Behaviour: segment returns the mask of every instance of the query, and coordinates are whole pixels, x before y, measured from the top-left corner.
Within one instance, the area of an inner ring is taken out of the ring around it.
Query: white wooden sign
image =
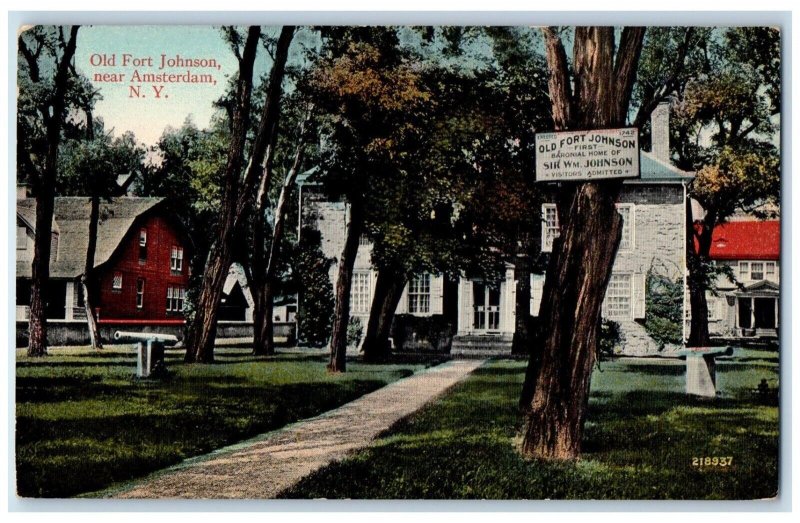
[[[625,178],[638,178],[640,174],[638,130],[633,128],[541,133],[536,134],[536,162],[535,181],[588,181],[600,179]]]

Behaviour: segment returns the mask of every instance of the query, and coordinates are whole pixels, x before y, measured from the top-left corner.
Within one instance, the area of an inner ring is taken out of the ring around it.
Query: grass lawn
[[[217,349],[217,365],[184,365],[182,351],[166,351],[170,376],[162,381],[135,379],[135,356],[132,348],[112,348],[97,352],[87,350],[53,350],[48,358],[29,358],[18,350],[16,389],[16,454],[18,494],[26,497],[65,497],[96,490],[179,462],[185,459],[331,409],[425,367],[421,363],[371,365],[349,362],[347,374],[331,375],[325,370],[326,356],[318,354],[281,354],[268,358],[251,356],[248,349]]]
[[[740,349],[734,359],[718,364],[718,383],[722,396],[710,402],[684,396],[684,366],[682,361],[629,359],[606,362],[594,374],[582,459],[573,463],[551,463],[522,459],[517,451],[521,421],[515,408],[525,368],[523,362],[493,361],[485,365],[443,397],[394,427],[368,448],[316,472],[282,495],[287,498],[332,498],[553,499],[748,499],[770,497],[777,493],[778,433],[777,398],[762,399],[752,391],[764,377],[773,389],[778,383],[777,353]],[[732,457],[732,466],[700,469],[691,465],[693,457]]]

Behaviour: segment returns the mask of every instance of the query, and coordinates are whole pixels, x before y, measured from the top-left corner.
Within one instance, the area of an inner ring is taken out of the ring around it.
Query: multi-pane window
[[[183,255],[183,247],[173,246],[171,252],[170,262],[170,266],[171,270],[176,271],[182,271]]]
[[[369,312],[370,284],[370,276],[369,272],[354,272],[351,288],[351,311],[355,313],[360,313],[364,314]]]
[[[147,257],[147,229],[141,228],[139,236],[139,261],[144,262]]]
[[[112,285],[112,289],[119,290],[122,288],[122,282],[123,278],[121,272],[115,272],[113,276]]]
[[[184,310],[185,298],[185,289],[181,287],[173,287],[171,286],[167,288],[167,293],[166,310],[169,312],[181,312]]]
[[[622,237],[620,243],[619,250],[631,250],[634,246],[634,225],[635,213],[631,204],[618,204],[617,209],[623,219]]]
[[[145,282],[143,278],[138,278],[136,285],[136,307],[139,309],[143,308],[143,302],[144,288]]]
[[[754,281],[758,281],[766,279],[771,280],[775,280],[776,272],[776,266],[775,262],[745,261],[740,261],[738,275],[740,281],[745,281],[749,280]]]
[[[767,262],[765,263],[766,275],[766,279],[775,281],[776,268],[776,266],[775,262]]]
[[[408,309],[410,313],[430,313],[430,274],[426,274],[417,275],[410,280],[408,291]]]
[[[543,204],[542,209],[543,224],[542,231],[542,252],[551,252],[553,247],[554,241],[560,234],[556,204]],[[634,248],[635,214],[633,204],[618,204],[617,209],[623,219],[622,237],[619,250],[630,250]]]
[[[16,249],[23,250],[27,249],[27,231],[26,227],[22,226],[17,226]]]
[[[556,204],[544,204],[542,207],[542,215],[544,223],[542,229],[542,252],[551,252],[553,247],[553,240],[559,236],[559,228]]]
[[[368,236],[362,234],[359,238],[359,246],[369,246],[370,244],[370,240]]]
[[[603,316],[609,319],[622,319],[631,317],[632,307],[632,274],[612,274],[608,286],[604,303],[604,307]]]

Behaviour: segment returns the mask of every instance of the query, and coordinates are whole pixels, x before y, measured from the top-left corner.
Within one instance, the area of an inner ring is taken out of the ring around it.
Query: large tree
[[[32,273],[28,355],[33,356],[44,356],[47,352],[47,336],[45,306],[48,298],[46,290],[49,279],[52,225],[60,143],[69,105],[68,96],[71,88],[74,69],[71,65],[75,52],[79,26],[63,27],[37,26],[19,33],[18,50],[21,65],[18,69],[19,95],[17,126],[18,136],[18,170],[20,175],[26,175],[32,187],[36,201],[34,252]]]
[[[117,176],[124,173],[134,177],[142,170],[145,153],[144,148],[137,143],[132,133],[126,133],[115,139],[104,132],[102,122],[92,122],[91,111],[87,111],[87,139],[70,141],[66,143],[59,162],[58,192],[63,195],[86,196],[90,209],[87,233],[88,241],[84,269],[80,281],[91,344],[94,349],[102,349],[102,342],[99,337],[93,302],[96,294],[94,276],[94,265],[98,228],[102,218],[100,210],[101,199],[109,201],[115,196],[119,196],[123,190],[117,183]]]
[[[560,235],[554,244],[545,282],[540,315],[542,322],[541,347],[532,351],[526,376],[528,394],[523,399],[527,407],[522,450],[526,456],[556,459],[571,459],[579,456],[591,376],[597,351],[597,338],[602,304],[621,236],[623,219],[614,207],[622,186],[619,180],[596,182],[579,182],[564,184],[558,196]],[[578,27],[574,29],[572,61],[570,65],[558,28],[543,28],[549,76],[549,87],[555,131],[625,127],[644,36],[644,28],[626,27],[616,36],[613,27]]]
[[[287,26],[282,28],[268,81],[265,86],[266,96],[259,125],[254,138],[248,163],[243,170],[245,143],[250,121],[254,61],[261,35],[260,27],[250,26],[244,41],[236,29],[229,29],[227,34],[239,63],[239,69],[232,112],[228,158],[224,172],[221,196],[221,208],[219,213],[213,242],[207,260],[193,318],[187,332],[185,358],[187,362],[210,363],[214,361],[214,346],[218,309],[223,288],[233,257],[235,240],[242,230],[244,218],[251,212],[255,190],[265,171],[265,160],[269,157],[268,150],[274,139],[274,130],[278,120],[283,80],[288,51],[295,28]]]
[[[705,346],[709,345],[707,291],[712,289],[721,269],[709,259],[714,228],[739,211],[763,217],[776,214],[780,193],[780,155],[777,142],[777,132],[779,128],[781,86],[780,33],[776,28],[749,27],[707,31],[702,42],[703,52],[692,70],[693,75],[679,92],[673,105],[674,119],[672,144],[677,163],[687,170],[696,170],[696,178],[690,186],[689,196],[701,204],[704,212],[698,216],[691,215],[691,206],[687,205],[687,260],[691,319],[688,346]]]
[[[347,328],[350,316],[350,292],[352,273],[360,238],[367,222],[371,186],[374,179],[397,172],[393,151],[403,148],[399,144],[413,136],[413,126],[408,126],[409,116],[429,97],[419,86],[419,73],[408,63],[408,54],[401,49],[395,28],[327,28],[322,32],[325,39],[323,58],[316,66],[309,87],[322,115],[322,130],[326,135],[326,142],[320,153],[323,174],[329,194],[334,197],[343,197],[349,206],[344,246],[338,262],[335,298],[336,302],[330,346],[331,356],[328,368],[333,372],[346,371]]]

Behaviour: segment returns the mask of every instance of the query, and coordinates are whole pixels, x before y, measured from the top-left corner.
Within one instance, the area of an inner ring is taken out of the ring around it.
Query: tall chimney
[[[669,116],[669,102],[661,102],[651,114],[651,153],[658,159],[666,163],[670,163]]]

